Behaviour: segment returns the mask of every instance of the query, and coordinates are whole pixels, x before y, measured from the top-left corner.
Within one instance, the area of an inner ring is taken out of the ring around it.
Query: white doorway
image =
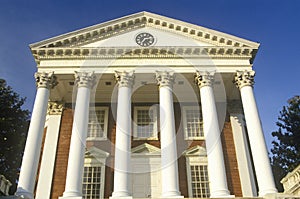
[[[148,149],[144,150],[133,151],[132,155],[131,164],[132,173],[131,174],[131,190],[133,198],[152,198],[161,196],[161,164],[160,149],[157,148],[150,145],[146,145],[144,144],[142,148],[140,145],[139,149]],[[149,150],[149,146],[150,147],[157,150]]]

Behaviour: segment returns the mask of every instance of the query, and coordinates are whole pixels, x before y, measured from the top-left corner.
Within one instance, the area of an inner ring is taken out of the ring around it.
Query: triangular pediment
[[[195,146],[190,148],[183,152],[183,155],[188,156],[206,156],[207,154],[206,150],[205,148],[198,145]]]
[[[134,154],[158,154],[160,153],[160,149],[159,148],[149,144],[145,143],[143,144],[138,146],[131,149],[131,152]]]
[[[109,155],[109,153],[102,150],[94,146],[93,146],[89,148],[88,148],[85,153],[85,158],[93,158],[98,159],[107,158]]]
[[[135,36],[140,33],[144,32],[148,32],[152,34],[156,37],[156,43],[152,46],[169,46],[171,45],[178,46],[182,45],[187,46],[214,46],[239,47],[258,48],[259,44],[248,40],[210,29],[200,26],[159,15],[147,12],[140,12],[135,14],[134,14],[106,22],[68,33],[39,42],[30,45],[31,49],[56,48],[100,47],[113,46],[133,46],[140,47],[135,41]],[[169,43],[171,39],[173,42]]]

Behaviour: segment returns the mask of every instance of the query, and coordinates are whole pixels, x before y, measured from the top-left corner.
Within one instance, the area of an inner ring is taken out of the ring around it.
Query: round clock
[[[154,44],[155,40],[154,36],[149,33],[143,32],[145,33],[139,33],[135,38],[136,43],[141,46],[146,47],[150,46]]]

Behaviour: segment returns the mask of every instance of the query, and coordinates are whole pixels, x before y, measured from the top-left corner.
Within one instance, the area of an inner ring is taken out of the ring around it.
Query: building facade
[[[19,183],[16,195],[37,199],[94,198],[162,198],[254,197],[277,193],[273,177],[253,91],[254,77],[253,63],[259,44],[251,41],[188,23],[147,12],[141,12],[65,34],[30,45],[31,50],[37,64],[36,80],[37,92],[21,168]]]

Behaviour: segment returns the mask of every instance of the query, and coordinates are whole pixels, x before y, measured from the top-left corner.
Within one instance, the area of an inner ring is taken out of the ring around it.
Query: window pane
[[[209,188],[209,183],[207,170],[207,166],[205,165],[192,165],[191,167],[190,165],[191,173],[191,184],[193,197],[201,198],[205,198],[210,197]]]
[[[89,113],[88,132],[88,137],[99,138],[104,138],[106,129],[105,128],[105,118],[108,113],[107,114],[107,109],[103,109],[103,108],[101,109],[91,110]]]
[[[84,167],[83,188],[82,186],[83,199],[98,199],[100,198],[101,186],[101,167],[97,167],[87,166],[89,167]]]
[[[156,127],[155,129],[156,121],[156,111],[153,110],[148,107],[136,107],[135,116],[135,120],[136,126],[135,131],[135,137],[138,138],[147,138],[156,137]]]
[[[186,134],[188,138],[197,138],[204,137],[203,128],[203,122],[202,118],[201,111],[197,109],[187,109],[186,111],[185,109],[186,123]]]

